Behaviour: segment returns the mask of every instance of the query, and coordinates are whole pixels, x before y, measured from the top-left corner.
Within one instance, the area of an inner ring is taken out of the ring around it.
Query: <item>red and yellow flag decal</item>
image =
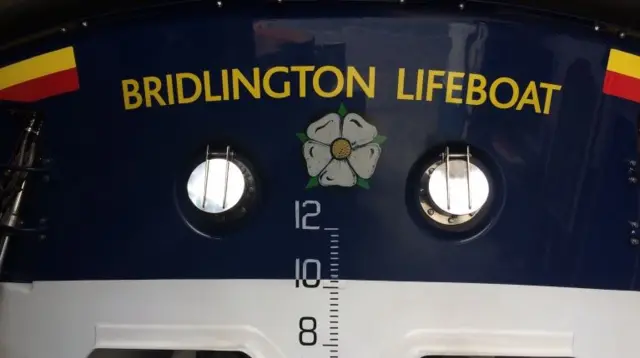
[[[53,96],[78,90],[79,83],[73,47],[68,47],[34,57],[0,68],[0,100],[7,100],[21,102],[32,102]]]
[[[640,103],[640,56],[614,49],[611,49],[610,51],[603,88],[604,93],[629,100]]]

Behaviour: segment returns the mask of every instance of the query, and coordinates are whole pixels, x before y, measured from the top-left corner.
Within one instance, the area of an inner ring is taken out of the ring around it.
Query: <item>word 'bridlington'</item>
[[[369,67],[365,76],[351,65],[344,70],[334,66],[276,66],[268,69],[255,68],[244,72],[239,69],[223,69],[217,72],[204,71],[198,74],[186,72],[173,74],[168,74],[163,77],[147,76],[140,79],[122,79],[122,90],[125,110],[130,110],[147,107],[194,103],[199,101],[214,102],[249,99],[284,99],[292,97],[303,98],[314,96],[325,98],[346,97],[351,99],[358,88],[367,98],[374,98],[376,91],[376,67]],[[443,96],[446,103],[477,106],[487,103],[499,109],[509,109],[522,110],[528,107],[538,114],[549,114],[555,91],[561,91],[562,85],[542,82],[530,81],[525,85],[519,85],[517,81],[509,77],[500,77],[491,81],[481,74],[439,70],[431,70],[419,69],[410,73],[404,68],[399,68],[397,72],[396,98],[400,100],[415,101],[434,101],[436,97]]]

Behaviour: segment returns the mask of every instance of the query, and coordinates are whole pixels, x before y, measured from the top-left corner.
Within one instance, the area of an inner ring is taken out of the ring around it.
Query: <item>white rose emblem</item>
[[[370,124],[359,115],[355,113],[348,113],[342,104],[338,113],[330,113],[309,125],[305,133],[298,133],[298,137],[304,142],[303,151],[308,173],[311,178],[307,185],[307,189],[319,185],[327,187],[331,186],[352,187],[356,185],[369,189],[368,179],[372,177],[381,153],[381,144],[387,138],[378,135],[376,127]]]

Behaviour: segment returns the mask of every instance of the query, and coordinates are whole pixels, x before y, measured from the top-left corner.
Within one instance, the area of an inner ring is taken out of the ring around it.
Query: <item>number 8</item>
[[[315,331],[317,327],[317,320],[313,317],[301,317],[299,321],[299,326],[300,330],[299,337],[299,343],[304,346],[312,346],[316,344],[317,340],[317,335]],[[305,321],[311,321],[312,328],[305,328],[304,325]],[[304,339],[306,333],[311,334],[311,339],[312,340],[308,341]]]

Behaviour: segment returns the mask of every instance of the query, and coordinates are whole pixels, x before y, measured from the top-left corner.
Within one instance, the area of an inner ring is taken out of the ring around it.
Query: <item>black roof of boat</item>
[[[152,6],[166,5],[184,2],[192,3],[203,2],[216,6],[217,0],[0,0],[0,48],[20,38],[50,29],[63,27],[65,23]],[[636,33],[640,32],[640,0],[476,0],[406,0],[407,5],[413,2],[432,3],[445,3],[450,6],[465,1],[472,1],[500,6],[504,5],[522,7],[563,15],[567,15],[585,20],[591,20],[614,24],[627,31],[632,30]],[[277,2],[277,0],[266,1],[244,0],[227,0],[223,1],[225,8],[229,4],[247,6],[257,3]],[[317,0],[313,3],[320,3],[353,2],[355,1],[325,0]],[[390,3],[398,3],[400,0],[389,0]],[[367,1],[356,1],[361,5]],[[370,2],[380,4],[380,0]]]

